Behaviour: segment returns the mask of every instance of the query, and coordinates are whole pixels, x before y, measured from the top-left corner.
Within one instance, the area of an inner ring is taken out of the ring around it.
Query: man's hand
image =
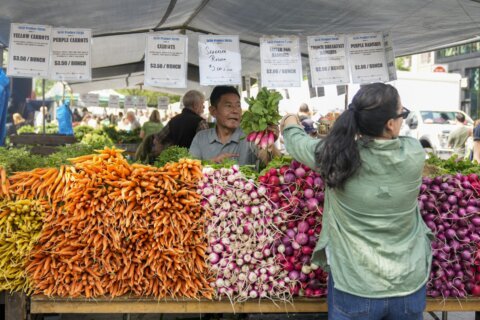
[[[230,158],[238,158],[239,156],[239,154],[229,153],[223,153],[225,154],[221,154],[209,160],[216,163],[222,163],[225,159]]]

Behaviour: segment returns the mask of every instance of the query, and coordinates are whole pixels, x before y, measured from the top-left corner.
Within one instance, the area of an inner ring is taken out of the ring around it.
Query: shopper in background
[[[34,122],[35,132],[38,133],[43,133],[43,125],[45,121],[45,126],[48,122],[47,120],[48,112],[48,108],[45,106],[41,106],[38,112],[35,112],[35,118]]]
[[[124,117],[119,118],[119,120],[117,124],[117,129],[120,131],[129,131],[130,127],[130,124],[127,118],[128,117],[122,116]]]
[[[14,113],[12,116],[12,121],[11,123],[9,122],[6,123],[6,136],[18,134],[17,130],[28,123],[26,121],[19,113]]]
[[[328,299],[329,319],[386,319],[407,320],[423,319],[423,311],[426,305],[426,283],[429,276],[432,257],[430,241],[433,236],[420,216],[417,199],[422,181],[422,171],[426,155],[419,141],[410,137],[399,137],[400,128],[409,111],[402,106],[397,90],[390,85],[376,83],[363,86],[354,97],[348,109],[337,120],[328,136],[319,142],[306,134],[296,115],[286,115],[281,122],[287,151],[297,160],[320,172],[326,185],[322,230],[312,258],[313,263],[329,268]]]
[[[144,123],[140,132],[140,136],[142,139],[149,135],[160,132],[164,126],[161,122],[159,110],[154,110],[151,114],[149,120]]]
[[[82,121],[82,116],[80,114],[78,109],[76,108],[75,108],[72,116],[72,120],[74,123],[78,123]]]
[[[239,165],[251,164],[256,164],[257,158],[266,164],[270,160],[272,155],[279,155],[278,150],[274,149],[270,154],[264,150],[260,151],[254,150],[243,137],[246,137],[240,127],[242,112],[239,92],[232,86],[218,86],[213,89],[210,98],[210,113],[216,120],[215,127],[198,133],[193,140],[189,151],[195,157],[202,160],[208,160],[219,163],[226,159],[236,159]],[[269,127],[270,130],[278,133],[278,127]]]
[[[14,113],[12,116],[13,122],[14,127],[15,125],[16,130],[17,130],[21,127],[27,124],[25,119],[18,113]]]
[[[473,136],[473,155],[472,160],[475,161],[480,164],[480,119],[479,119],[474,122]]]
[[[463,113],[457,112],[456,116],[456,120],[457,128],[450,132],[448,139],[448,146],[454,150],[454,154],[458,155],[458,157],[463,158],[465,157],[465,152],[467,139],[472,135],[472,129],[469,129],[465,124],[465,117]]]
[[[81,119],[83,120],[87,114],[91,114],[90,113],[87,107],[83,107],[80,116],[81,114]]]
[[[128,111],[126,114],[126,118],[128,122],[128,126],[127,131],[133,131],[139,128],[141,128],[141,126],[135,115],[136,114],[132,111]]]
[[[149,110],[142,111],[141,109],[138,114],[137,118],[141,126],[143,126],[148,120],[149,122],[148,111]]]
[[[97,115],[88,114],[87,117],[87,125],[95,129],[99,127],[99,120]]]
[[[196,133],[202,130],[208,129],[208,124],[205,119],[201,116],[204,111],[204,107],[205,97],[201,92],[194,90],[187,91],[182,99],[183,108],[181,113],[173,117],[161,131],[155,134],[145,137],[142,143],[137,150],[136,155],[136,159],[146,162],[153,162],[163,150],[170,146],[174,145],[182,147],[189,148]]]
[[[306,103],[302,103],[299,108],[298,116],[301,122],[302,121],[306,119],[310,119],[311,117],[311,113],[307,104]]]

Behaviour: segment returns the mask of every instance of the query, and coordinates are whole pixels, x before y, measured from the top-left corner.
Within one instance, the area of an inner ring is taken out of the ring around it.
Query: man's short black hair
[[[210,96],[210,104],[215,107],[217,106],[222,96],[226,94],[231,94],[229,93],[236,94],[240,99],[240,95],[238,91],[235,87],[231,86],[216,86],[213,90]]]
[[[457,112],[456,117],[457,121],[462,122],[460,123],[464,123],[465,122],[465,118],[464,114],[463,114],[459,112]]]

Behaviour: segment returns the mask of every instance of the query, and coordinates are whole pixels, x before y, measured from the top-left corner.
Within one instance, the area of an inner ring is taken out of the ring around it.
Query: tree
[[[42,99],[42,79],[35,79],[35,94],[37,99]],[[46,93],[55,85],[57,81],[53,80],[45,80],[45,93]]]
[[[115,90],[118,92],[124,95],[129,96],[127,95],[136,96],[143,96],[147,97],[147,103],[149,107],[156,107],[158,102],[158,97],[165,96],[169,97],[170,103],[174,103],[180,101],[180,96],[176,95],[158,92],[151,91],[147,90],[133,88],[131,89],[121,89]]]
[[[403,71],[410,71],[410,65],[409,61],[410,61],[409,57],[399,57],[395,58],[395,64],[396,70]]]

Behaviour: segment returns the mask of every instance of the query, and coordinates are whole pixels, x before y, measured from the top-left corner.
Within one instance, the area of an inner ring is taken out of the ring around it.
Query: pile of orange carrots
[[[137,164],[129,165],[119,150],[105,148],[96,154],[70,159],[72,165],[63,166],[59,169],[36,169],[32,171],[15,173],[9,179],[9,186],[2,189],[2,196],[18,199],[47,199],[52,209],[46,213],[42,233],[26,264],[26,270],[35,293],[52,296],[77,297],[119,296],[129,294],[137,296],[207,298],[212,298],[213,290],[209,284],[211,280],[205,261],[206,240],[205,225],[208,215],[200,206],[200,195],[196,194],[197,183],[202,177],[201,165],[199,160],[183,159],[160,168]]]

